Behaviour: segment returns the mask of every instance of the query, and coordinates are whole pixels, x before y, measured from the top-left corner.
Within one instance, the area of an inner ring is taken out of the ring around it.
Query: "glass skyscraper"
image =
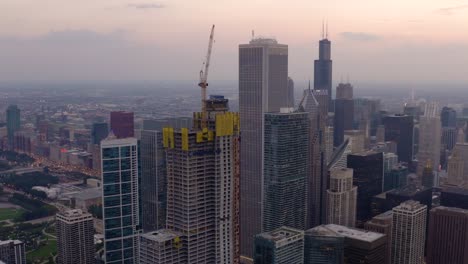
[[[138,235],[140,227],[139,179],[138,142],[135,138],[116,139],[112,135],[101,142],[103,197],[103,218],[105,242],[104,247],[105,257],[106,263],[117,263],[134,264],[138,263]]]
[[[20,109],[16,106],[18,105],[11,105],[7,108],[6,112],[7,126],[7,132],[9,148],[11,149],[14,148],[14,133],[20,129]]]

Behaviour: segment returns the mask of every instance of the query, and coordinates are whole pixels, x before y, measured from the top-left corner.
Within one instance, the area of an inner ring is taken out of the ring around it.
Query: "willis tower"
[[[319,41],[319,59],[315,60],[314,67],[314,90],[326,90],[328,94],[329,104],[329,111],[333,111],[332,96],[332,71],[331,48],[331,43],[328,39],[328,24],[326,31],[323,26],[322,33],[322,40]]]

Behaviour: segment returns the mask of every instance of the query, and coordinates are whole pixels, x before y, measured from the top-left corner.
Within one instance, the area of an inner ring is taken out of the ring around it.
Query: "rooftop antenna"
[[[325,35],[326,33],[325,38],[328,39],[328,19],[326,22],[326,32]]]
[[[324,19],[322,19],[322,40],[324,38],[325,34],[325,30]]]
[[[253,29],[252,32],[252,41],[255,37],[255,33]]]

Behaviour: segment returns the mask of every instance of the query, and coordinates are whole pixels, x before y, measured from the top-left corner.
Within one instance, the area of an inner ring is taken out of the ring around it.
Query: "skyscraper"
[[[353,87],[348,83],[346,84],[340,83],[337,88],[337,97],[335,101],[335,105],[334,130],[334,145],[338,146],[342,144],[344,139],[344,132],[347,130],[353,130],[354,114],[354,102],[352,97],[353,95]]]
[[[367,230],[372,231],[378,233],[385,234],[387,237],[387,250],[385,260],[385,262],[383,263],[387,264],[391,263],[392,236],[393,215],[393,211],[388,211],[386,212],[378,215],[374,217],[369,221],[365,223],[364,228]]]
[[[133,137],[134,135],[134,113],[132,112],[119,111],[115,111],[110,113],[110,128],[114,135],[118,138],[122,138]]]
[[[353,86],[349,83],[340,83],[336,88],[336,99],[343,99],[352,100],[353,98]]]
[[[182,250],[181,238],[181,234],[170,230],[165,229],[161,229],[161,230],[149,232],[141,235],[140,238],[140,255],[139,264],[168,264],[183,263],[185,255],[181,254]]]
[[[354,185],[358,187],[357,204],[357,226],[361,226],[371,218],[371,203],[372,197],[381,193],[383,186],[383,177],[384,173],[383,166],[383,153],[369,151],[361,153],[353,154],[348,155],[348,168],[352,168],[354,172],[353,178],[354,180]]]
[[[433,104],[426,105],[426,108],[424,116],[420,117],[419,130],[419,138],[417,158],[418,160],[418,166],[417,170],[418,176],[422,177],[423,171],[428,163],[430,163],[430,167],[434,170],[438,170],[440,162],[441,136],[441,124],[438,107],[435,103],[431,103]]]
[[[265,113],[264,130],[264,195],[263,229],[266,233],[282,226],[287,226],[304,230],[306,227],[306,199],[307,195],[306,191],[307,173],[307,158],[309,145],[308,141],[309,121],[308,113],[304,112],[290,112],[287,107],[279,113]]]
[[[4,241],[0,241],[0,263],[15,264],[26,264],[26,256],[25,243],[21,241],[17,240],[6,240]]]
[[[171,127],[163,127],[163,144],[166,149],[167,179],[167,217],[166,225],[167,229],[179,233],[181,246],[180,253],[182,257],[180,262],[189,264],[194,263],[238,263],[239,231],[238,219],[239,149],[239,114],[228,111],[228,101],[221,96],[215,96],[206,101],[207,115],[205,121],[201,112],[194,113],[194,125],[192,129],[186,128],[175,129]]]
[[[304,242],[304,264],[340,264],[344,263],[344,236],[332,230],[327,228],[324,224],[305,231]]]
[[[11,105],[7,108],[6,112],[7,126],[7,132],[9,148],[13,150],[14,144],[14,133],[20,129],[20,109],[16,106],[18,105]]]
[[[319,59],[314,61],[314,90],[326,90],[328,93],[328,104],[329,109],[333,109],[332,106],[332,71],[331,48],[331,43],[328,39],[328,33],[323,32],[322,40],[319,41]]]
[[[457,113],[453,108],[447,107],[443,107],[441,113],[441,123],[442,127],[446,128],[449,127],[456,127],[457,125]]]
[[[432,209],[430,213],[429,230],[427,242],[427,264],[468,264],[468,210],[456,208],[440,206]]]
[[[295,97],[294,86],[294,82],[292,78],[290,77],[288,77],[288,98],[289,102],[287,106],[293,108],[295,104]]]
[[[353,169],[334,169],[330,171],[330,186],[327,192],[327,224],[336,224],[351,227],[355,227],[356,216],[357,187],[353,186]]]
[[[241,181],[240,191],[243,195],[241,197],[241,254],[248,257],[252,256],[254,236],[262,232],[264,197],[263,183],[264,151],[264,113],[271,112],[279,112],[280,108],[288,105],[288,46],[280,44],[274,39],[252,39],[249,44],[243,44],[239,46],[239,107],[242,132],[240,169]]]
[[[94,145],[99,145],[101,141],[107,137],[109,133],[108,123],[94,123],[92,124],[91,139],[91,143]]]
[[[138,235],[140,231],[140,224],[139,169],[139,161],[138,144],[137,139],[133,138],[116,139],[112,134],[101,142],[102,172],[103,209],[104,249],[106,263],[129,263],[134,264],[138,263],[138,250],[139,242]]]
[[[93,218],[91,214],[85,213],[78,209],[57,213],[56,218],[56,228],[58,257],[58,263],[65,264],[73,264],[77,263],[88,264],[95,264],[95,257],[94,233]]]
[[[419,203],[419,202],[410,200],[403,203],[393,209],[393,220],[392,243],[392,264],[419,264],[424,262],[425,235],[426,233],[426,222],[427,206]]]
[[[450,157],[449,157],[447,169],[448,177],[448,184],[456,186],[463,186],[468,183],[468,143],[457,143],[454,148]]]
[[[304,264],[304,232],[300,230],[287,227],[282,227],[274,230],[256,235],[255,240],[254,260],[254,264]]]
[[[397,143],[397,154],[399,158],[399,161],[406,162],[411,164],[413,157],[413,137],[414,121],[412,116],[402,115],[393,115],[384,117],[383,121],[385,128],[385,141],[393,141]]]

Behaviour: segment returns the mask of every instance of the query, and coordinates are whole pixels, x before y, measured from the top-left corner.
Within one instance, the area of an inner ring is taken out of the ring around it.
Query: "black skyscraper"
[[[329,97],[329,109],[332,109],[332,71],[331,48],[331,42],[327,38],[328,33],[323,35],[323,39],[319,41],[319,59],[315,60],[314,67],[314,90],[327,90]]]
[[[393,115],[391,116],[386,116],[383,121],[385,129],[385,141],[392,141],[397,143],[397,154],[400,162],[406,162],[410,165],[413,158],[413,140],[414,120],[412,116],[404,115]]]
[[[353,129],[354,113],[353,88],[351,84],[347,83],[340,83],[336,89],[335,111],[334,124],[334,147],[340,146],[344,140],[344,131]]]
[[[372,151],[348,155],[347,163],[347,167],[353,169],[354,171],[353,179],[354,185],[358,187],[357,208],[357,225],[362,226],[367,221],[371,219],[371,205],[372,197],[381,193],[382,192],[384,168],[383,167],[383,153],[379,152],[370,152]]]
[[[451,108],[447,107],[443,107],[441,114],[441,117],[442,127],[446,128],[447,127],[452,127],[450,128],[456,127],[457,123],[457,114],[455,110]]]

